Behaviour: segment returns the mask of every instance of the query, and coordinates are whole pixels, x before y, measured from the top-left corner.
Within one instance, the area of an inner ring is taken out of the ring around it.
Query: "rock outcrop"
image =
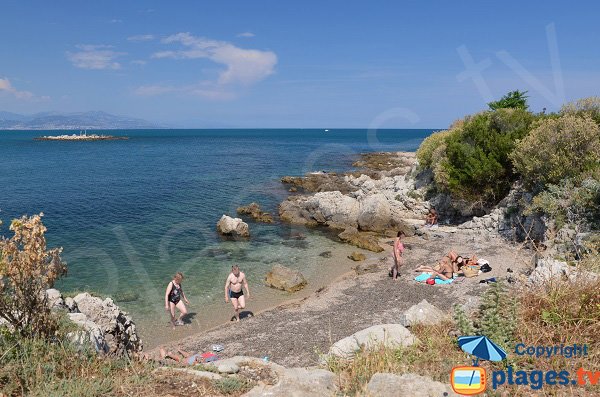
[[[250,237],[249,227],[247,223],[243,222],[243,220],[239,218],[233,218],[226,215],[223,215],[220,219],[217,224],[217,231],[222,235],[231,236]]]
[[[270,272],[267,273],[265,281],[268,286],[289,292],[295,292],[300,290],[306,286],[307,282],[303,275],[299,272],[281,265],[275,265]]]
[[[79,330],[71,332],[69,336],[73,342],[83,347],[89,346],[97,352],[103,354],[110,354],[119,356],[142,351],[142,342],[136,331],[136,327],[131,317],[124,312],[109,298],[103,299],[92,296],[88,293],[81,293],[74,297],[63,298],[62,294],[57,289],[47,289],[46,293],[48,304],[53,310],[64,310],[71,321],[78,326]]]
[[[91,296],[89,293],[80,293],[72,299],[76,304],[79,312],[85,316],[85,319],[81,318],[80,321],[90,321],[97,325],[103,334],[103,337],[108,347],[108,353],[118,355],[127,354],[131,352],[137,352],[142,350],[142,342],[137,334],[136,327],[130,316],[124,312],[109,298],[103,299]]]
[[[378,238],[374,235],[365,233],[361,233],[355,228],[348,228],[338,235],[341,240],[347,243],[355,246],[359,248],[365,249],[374,252],[381,252],[385,250],[379,245]]]
[[[249,215],[255,220],[259,222],[268,223],[273,223],[273,218],[271,214],[266,212],[263,212],[260,207],[257,203],[254,202],[246,206],[242,206],[237,208],[237,213],[241,215]]]

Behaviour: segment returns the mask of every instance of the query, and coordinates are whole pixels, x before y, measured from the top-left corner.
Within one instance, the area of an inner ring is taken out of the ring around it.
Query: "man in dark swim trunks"
[[[231,299],[235,314],[236,321],[239,321],[239,310],[245,308],[245,300],[244,293],[242,286],[246,291],[247,298],[250,299],[250,294],[246,277],[244,273],[240,271],[239,266],[234,265],[231,272],[228,276],[225,285],[225,299],[226,303]]]

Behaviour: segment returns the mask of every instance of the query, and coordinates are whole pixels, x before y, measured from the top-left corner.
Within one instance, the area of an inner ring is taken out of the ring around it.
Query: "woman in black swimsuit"
[[[183,274],[178,271],[172,281],[168,284],[165,295],[165,310],[170,313],[172,326],[183,325],[182,319],[187,313],[187,309],[184,302],[189,305],[189,303],[182,289],[181,283],[183,279]],[[180,317],[175,321],[175,311],[176,307],[180,312]]]

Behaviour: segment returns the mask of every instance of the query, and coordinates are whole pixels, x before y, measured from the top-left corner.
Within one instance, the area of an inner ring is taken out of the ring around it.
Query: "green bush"
[[[523,109],[500,109],[493,112],[483,112],[467,118],[460,132],[447,137],[446,157],[440,160],[438,174],[435,182],[444,184],[440,175],[444,176],[447,180],[444,187],[456,197],[473,203],[479,202],[485,205],[495,204],[507,194],[512,183],[516,178],[509,156],[516,144],[517,140],[523,138],[528,132],[535,116]]]
[[[542,120],[537,127],[533,129],[527,137],[520,141],[511,155],[512,161],[516,170],[521,174],[526,185],[538,190],[549,184],[558,184],[562,179],[577,177],[583,173],[592,169],[600,163],[600,128],[592,119],[586,116],[564,115],[557,119],[551,118]]]
[[[431,168],[432,164],[435,159],[432,156],[435,150],[439,147],[444,144],[446,139],[451,133],[448,129],[443,131],[435,132],[424,140],[421,144],[416,153],[417,159],[421,168]]]
[[[522,92],[518,90],[508,93],[499,100],[488,103],[489,108],[492,110],[505,109],[509,108],[516,109],[520,109],[527,110],[528,108],[527,100],[528,96],[524,95],[528,92],[526,91]]]
[[[530,206],[526,213],[541,212],[546,214],[555,221],[555,225],[557,230],[562,228],[565,224],[587,225],[592,229],[600,227],[600,175],[588,177],[579,182],[575,179],[569,178],[563,180],[557,185],[549,184],[544,191],[535,196]],[[600,174],[600,169],[595,173]]]
[[[596,123],[600,124],[600,97],[590,97],[586,98],[583,98],[573,102],[568,103],[562,106],[560,113],[562,115],[577,115],[582,116],[586,115],[593,119]]]

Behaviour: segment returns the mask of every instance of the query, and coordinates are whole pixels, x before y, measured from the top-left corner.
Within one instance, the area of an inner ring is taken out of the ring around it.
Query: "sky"
[[[558,110],[563,102],[600,94],[600,26],[597,22],[600,2],[528,1],[326,1],[107,1],[26,1],[0,0],[0,110],[26,114],[49,111],[66,112],[101,111],[140,118],[166,125],[189,128],[443,128],[464,115],[486,109],[486,103],[516,89],[527,90],[532,111]]]

